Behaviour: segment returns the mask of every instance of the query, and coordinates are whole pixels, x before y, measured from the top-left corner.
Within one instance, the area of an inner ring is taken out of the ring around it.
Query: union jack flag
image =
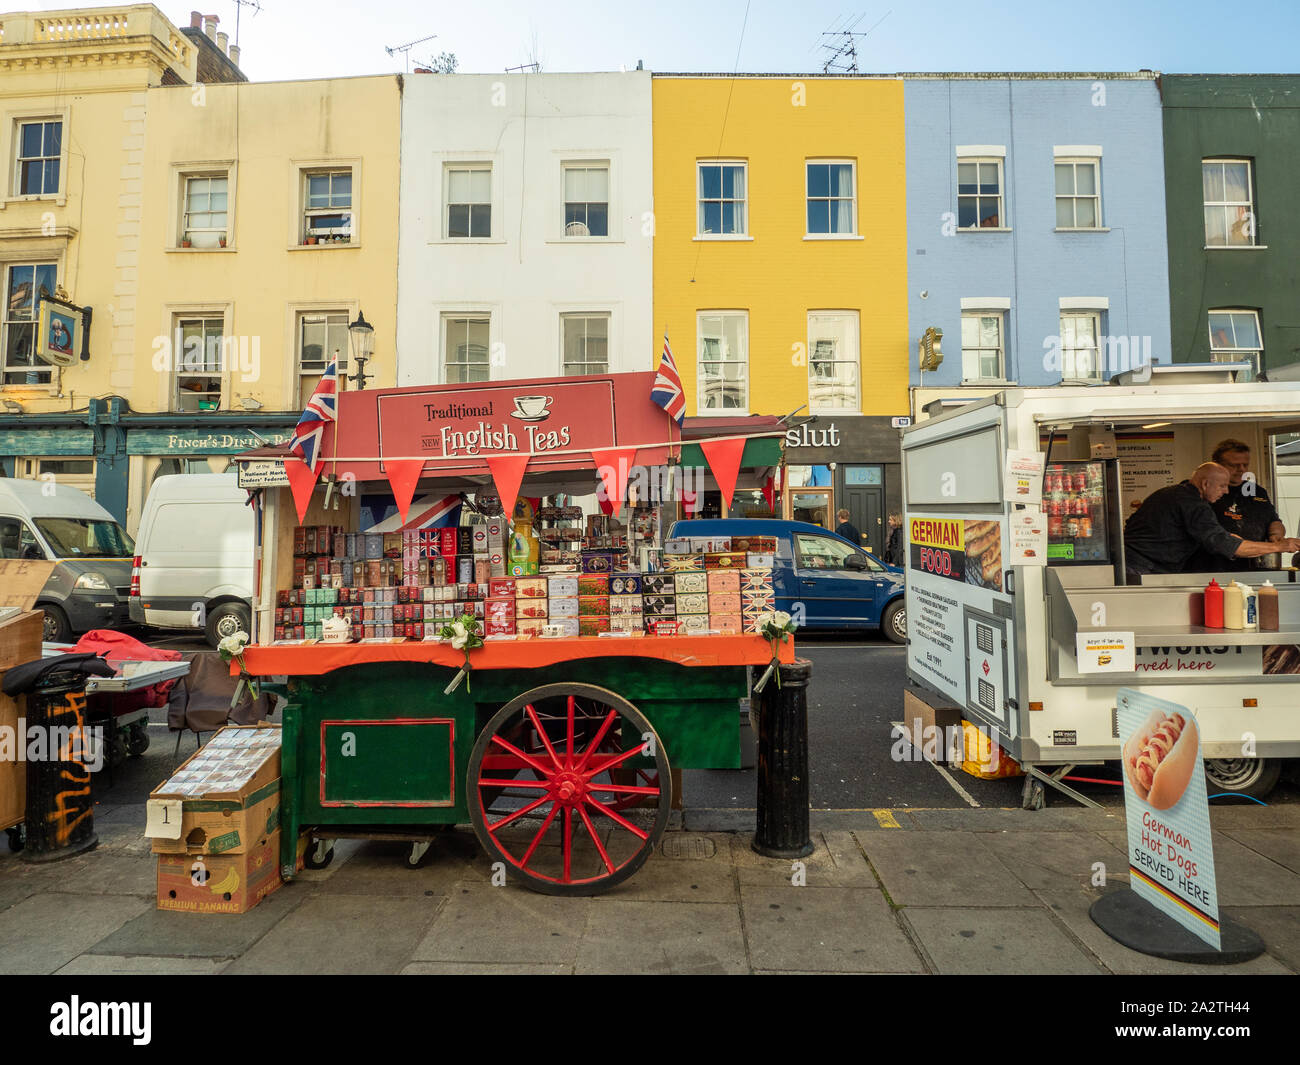
[[[337,398],[337,353],[332,358],[298,422],[288,445],[290,451],[298,454],[306,465],[315,473],[320,461],[320,448],[326,423],[335,421]]]
[[[685,418],[686,403],[681,380],[665,333],[663,352],[657,375],[652,387],[651,399],[681,426]]]

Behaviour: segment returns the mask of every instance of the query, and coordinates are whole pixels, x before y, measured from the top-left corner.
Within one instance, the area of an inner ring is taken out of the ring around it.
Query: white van
[[[211,645],[238,631],[250,632],[254,558],[254,520],[247,492],[237,487],[236,476],[232,474],[187,474],[163,476],[154,481],[145,503],[139,528],[130,593],[130,618],[138,624],[158,627],[203,629]]]
[[[133,550],[133,541],[112,515],[83,492],[59,482],[0,478],[0,559],[48,560],[58,562],[34,605],[45,612],[43,640],[66,643],[76,635],[97,628],[112,628],[127,620],[127,598]]]

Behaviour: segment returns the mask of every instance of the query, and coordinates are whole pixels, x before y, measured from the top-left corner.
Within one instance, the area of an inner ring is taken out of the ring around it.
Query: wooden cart
[[[463,663],[464,654],[438,642],[251,647],[244,653],[248,671],[256,676],[287,676],[282,755],[281,874],[292,878],[299,833],[311,833],[308,864],[319,867],[332,858],[332,840],[354,836],[411,839],[414,865],[440,827],[470,823],[495,870],[549,895],[588,895],[602,892],[631,876],[653,851],[667,825],[671,799],[670,768],[735,768],[739,766],[739,700],[747,694],[747,666],[768,664],[772,648],[761,636],[586,638],[491,642],[472,652],[470,680],[446,695],[443,690]],[[790,643],[781,648],[781,661],[794,661]]]

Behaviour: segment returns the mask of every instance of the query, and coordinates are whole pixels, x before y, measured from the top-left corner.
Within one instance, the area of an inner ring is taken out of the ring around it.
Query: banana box
[[[1025,775],[1019,763],[1003,750],[985,731],[969,721],[962,719],[964,758],[961,765],[963,771],[980,779],[996,779]]]
[[[194,854],[159,854],[157,869],[157,909],[212,914],[243,914],[282,885],[279,869],[280,832],[278,828],[253,841],[244,853],[224,855]]]
[[[145,835],[151,837],[154,854],[222,856],[244,854],[278,827],[280,814],[280,726],[229,726],[219,732],[174,772],[171,778],[154,790],[147,802]]]

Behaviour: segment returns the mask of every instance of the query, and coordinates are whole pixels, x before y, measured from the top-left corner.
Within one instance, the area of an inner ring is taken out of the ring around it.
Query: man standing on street
[[[858,529],[849,522],[850,512],[846,509],[840,509],[837,513],[838,525],[835,530],[836,534],[857,547],[861,547],[861,537]]]

